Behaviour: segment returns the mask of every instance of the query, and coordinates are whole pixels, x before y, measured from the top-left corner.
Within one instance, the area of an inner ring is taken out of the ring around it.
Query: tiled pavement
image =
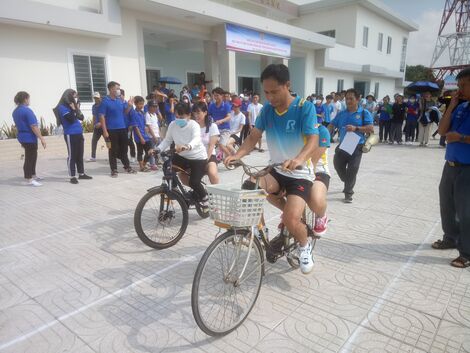
[[[445,152],[434,145],[426,149],[404,146],[379,146],[363,158],[354,203],[348,206],[341,202],[341,185],[334,172],[328,199],[331,222],[328,236],[319,241],[315,249],[315,269],[307,276],[291,270],[284,259],[269,267],[257,304],[246,322],[235,332],[223,338],[210,338],[197,328],[190,308],[190,290],[194,273],[199,259],[217,231],[209,220],[200,220],[192,210],[187,233],[176,246],[161,252],[148,248],[137,238],[133,226],[134,208],[146,189],[160,183],[161,173],[122,175],[117,179],[110,179],[103,151],[98,151],[102,161],[85,165],[95,180],[74,185],[66,183],[65,144],[62,148],[41,151],[37,169],[46,177],[43,188],[32,188],[21,185],[21,161],[15,157],[3,162],[0,173],[0,352],[11,352],[202,352],[470,352],[470,271],[451,268],[448,261],[456,256],[456,251],[435,251],[429,245],[441,236],[437,190]],[[241,171],[227,172],[220,167],[222,182],[239,183]],[[278,213],[269,207],[267,211],[272,236],[278,221]],[[266,163],[267,154],[253,152],[246,161],[258,164]],[[60,143],[51,137],[50,146]]]

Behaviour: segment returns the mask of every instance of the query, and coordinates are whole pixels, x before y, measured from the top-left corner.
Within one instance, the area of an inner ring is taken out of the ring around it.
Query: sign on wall
[[[226,24],[226,49],[231,50],[251,53],[276,57],[290,58],[291,52],[291,39],[265,33],[235,25],[230,24]]]

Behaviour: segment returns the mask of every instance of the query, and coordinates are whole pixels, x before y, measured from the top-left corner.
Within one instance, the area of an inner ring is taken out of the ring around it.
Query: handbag
[[[379,142],[379,137],[373,132],[369,134],[364,134],[366,139],[366,140],[362,148],[362,152],[365,153],[366,153],[370,152],[371,148]],[[364,111],[363,109],[362,116],[362,126],[364,126]]]

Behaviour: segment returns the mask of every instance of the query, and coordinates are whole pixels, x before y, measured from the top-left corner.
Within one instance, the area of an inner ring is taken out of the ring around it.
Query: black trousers
[[[185,170],[191,169],[190,170],[189,186],[193,189],[197,196],[199,201],[200,200],[204,199],[207,195],[206,191],[201,182],[202,179],[206,172],[207,160],[191,160],[183,157],[177,154],[173,158],[173,165],[177,166]]]
[[[416,135],[415,135],[417,123],[417,121],[407,121],[405,127],[405,141],[408,142],[414,142]]]
[[[101,137],[103,133],[102,128],[94,128],[92,140],[92,145],[91,156],[92,158],[96,158],[96,151],[98,142]]]
[[[249,124],[245,124],[241,132],[240,139],[241,137],[241,142],[242,142],[246,139],[249,134],[250,130],[250,126]]]
[[[396,122],[392,121],[391,123],[390,140],[390,141],[401,142],[402,142],[402,136],[403,122]]]
[[[133,135],[133,131],[130,131],[128,134],[128,145],[130,153],[131,158],[135,158],[136,156],[136,149],[134,140]]]
[[[25,151],[24,164],[23,166],[24,176],[25,179],[30,179],[33,177],[32,176],[36,175],[36,167],[38,151],[38,144],[36,143],[21,143],[21,144]]]
[[[111,143],[111,149],[108,150],[109,162],[111,171],[117,171],[117,158],[120,159],[125,169],[130,168],[130,163],[127,155],[128,149],[128,138],[127,129],[118,129],[114,130],[108,130],[109,136]]]
[[[344,184],[343,194],[348,195],[353,195],[354,193],[353,189],[356,183],[356,179],[359,169],[362,157],[362,149],[363,145],[361,144],[356,147],[356,149],[352,155],[350,155],[346,152],[340,149],[338,144],[336,148],[334,158],[334,167],[339,177]]]
[[[442,228],[444,232],[444,239],[455,242],[459,251],[461,256],[470,259],[470,166],[464,167],[452,167],[446,162],[443,171],[439,187],[440,209]]]
[[[84,149],[84,139],[83,134],[76,134],[72,135],[63,135],[67,146],[68,152],[67,165],[68,167],[69,177],[75,177],[77,170],[79,174],[84,174],[84,165],[83,161]]]
[[[387,121],[379,120],[379,140],[381,141],[385,141],[389,140],[390,135],[391,121],[392,120],[385,120]]]
[[[148,151],[152,148],[152,142],[150,141],[146,141],[145,144],[141,144],[139,141],[137,144],[137,159],[140,163],[140,161],[144,161],[144,163],[147,163],[149,159]],[[145,156],[144,154],[145,152]]]

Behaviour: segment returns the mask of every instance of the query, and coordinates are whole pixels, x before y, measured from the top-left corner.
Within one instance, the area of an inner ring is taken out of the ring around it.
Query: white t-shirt
[[[250,123],[251,125],[255,125],[256,118],[257,118],[263,106],[261,103],[256,104],[250,103],[247,108],[247,110],[250,115],[251,119]]]
[[[151,113],[147,112],[145,115],[145,121],[146,125],[151,127],[156,137],[158,138],[160,137],[159,132],[159,124],[158,117],[156,113]]]
[[[330,121],[334,119],[341,110],[341,102],[339,101],[335,102],[333,102],[333,111],[330,115]]]
[[[159,145],[157,148],[162,151],[164,151],[169,148],[173,141],[176,145],[190,144],[191,149],[178,153],[180,156],[192,160],[207,160],[207,154],[206,149],[202,143],[201,136],[200,125],[193,120],[189,120],[185,126],[181,128],[173,120],[169,126],[165,138]]]
[[[235,112],[233,111],[229,114],[231,114],[230,125],[230,133],[233,134],[237,132],[240,128],[240,125],[245,124],[246,119],[245,115],[241,112],[240,112],[237,114],[233,113]]]
[[[207,150],[209,146],[211,137],[220,135],[219,129],[215,123],[212,123],[209,128],[209,132],[206,132],[206,127],[203,127],[200,129],[201,133],[201,138],[202,142]],[[212,155],[216,155],[215,147],[212,152]]]

